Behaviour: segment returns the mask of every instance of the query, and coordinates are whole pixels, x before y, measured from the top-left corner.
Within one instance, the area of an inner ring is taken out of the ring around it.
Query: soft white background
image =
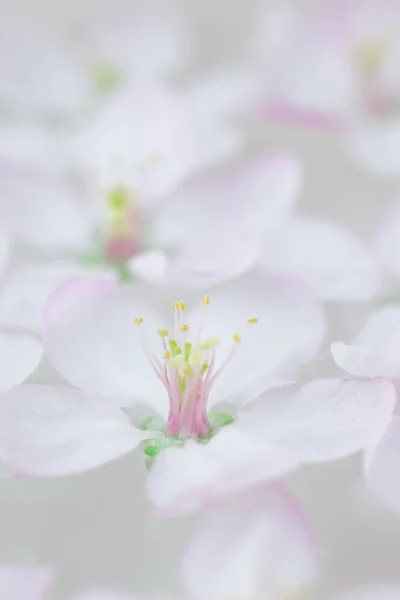
[[[65,599],[72,590],[95,585],[105,585],[140,592],[170,595],[179,593],[178,556],[190,530],[190,519],[163,521],[152,515],[144,496],[145,470],[140,452],[89,474],[65,480],[44,482],[0,481],[0,562],[35,560],[54,563],[58,574],[54,599]],[[357,482],[360,471],[359,456],[330,466],[306,469],[287,480],[302,501],[314,525],[321,548],[321,558],[325,573],[318,597],[325,598],[329,590],[373,580],[400,580],[400,517],[360,499],[361,492]],[[340,143],[334,136],[281,127],[256,126],[245,116],[240,124],[249,132],[249,147],[293,152],[305,162],[307,181],[301,204],[307,211],[339,220],[367,237],[388,201],[396,191],[396,181],[384,180],[357,171],[349,165],[341,151]],[[233,63],[244,53],[246,37],[250,35],[260,3],[255,0],[180,0],[179,4],[186,13],[194,35],[197,51],[187,77],[202,67]],[[134,1],[120,0],[13,0],[2,0],[1,11],[17,11],[45,20],[49,25],[57,19],[68,25],[77,17],[89,18],[92,13]],[[329,309],[332,322],[332,338],[336,339],[345,331],[355,330],[365,308],[356,306]],[[326,351],[312,370],[313,375],[324,375],[331,372]],[[49,382],[50,374],[45,372],[41,379]]]

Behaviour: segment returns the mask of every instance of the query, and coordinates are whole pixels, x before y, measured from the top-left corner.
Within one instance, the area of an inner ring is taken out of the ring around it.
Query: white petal
[[[301,508],[294,497],[282,486],[277,484],[264,487],[212,506],[199,518],[183,561],[183,581],[189,597],[199,600],[242,597],[249,598],[262,596],[270,598],[288,597],[313,581],[316,569],[313,538]]]
[[[299,276],[306,281],[319,296],[327,300],[339,301],[343,300],[352,301],[368,300],[376,294],[380,287],[380,275],[377,263],[371,251],[355,236],[349,231],[339,225],[313,219],[295,219],[278,231],[275,237],[265,249],[264,266],[270,270]]]
[[[374,445],[384,433],[390,420],[397,400],[396,391],[392,383],[386,380],[378,379],[370,381],[359,380],[321,379],[304,385],[296,392],[288,390],[283,395],[275,390],[263,400],[245,408],[238,420],[238,425],[249,427],[249,432],[254,431],[268,439],[270,443],[294,455],[299,462],[310,463],[336,460]]]
[[[2,459],[10,470],[21,475],[37,477],[49,477],[70,475],[94,468],[113,460],[135,449],[144,437],[144,433],[134,428],[125,414],[109,403],[98,400],[81,392],[65,387],[30,385],[25,384],[3,395],[0,400],[0,452]]]
[[[382,175],[398,175],[400,172],[400,121],[398,118],[394,119],[383,119],[370,120],[363,123],[357,128],[349,133],[346,141],[348,153],[357,165],[369,171]]]
[[[375,250],[383,265],[399,278],[400,276],[400,205],[399,201],[395,201],[390,207],[379,226],[373,241]]]
[[[25,328],[32,331],[39,332],[42,326],[42,314],[50,294],[60,283],[74,275],[82,274],[85,270],[75,263],[67,261],[55,261],[50,264],[25,262],[16,265],[7,272],[0,290],[0,325]]]
[[[168,262],[167,255],[163,252],[159,250],[151,250],[149,251],[140,253],[129,261],[129,268],[133,275],[146,282],[157,285],[164,284],[168,281]]]
[[[9,600],[44,600],[50,587],[54,577],[53,571],[48,567],[23,567],[0,565],[0,593],[2,598]]]
[[[127,399],[136,399],[148,404],[161,413],[166,414],[168,410],[168,397],[163,386],[153,371],[146,356],[142,336],[146,332],[152,334],[159,347],[158,355],[162,353],[162,347],[156,332],[158,328],[167,326],[164,320],[148,308],[138,286],[118,285],[106,278],[73,278],[58,288],[51,296],[45,313],[44,342],[46,354],[53,365],[70,383],[87,391],[93,392],[114,401],[126,403]],[[139,328],[135,323],[135,317],[142,317],[145,323]]]
[[[234,353],[225,369],[216,380],[210,396],[210,406],[221,400],[231,400],[235,398],[241,402],[252,400],[252,393],[257,393],[269,386],[269,382],[278,375],[291,376],[293,370],[314,357],[325,335],[325,321],[321,305],[311,293],[295,280],[275,279],[268,280],[254,277],[214,291],[211,295],[211,304],[206,310],[194,311],[188,316],[188,322],[196,330],[195,323],[203,321],[202,334],[204,338],[217,335],[222,339],[216,350],[216,367],[220,366],[228,355],[234,345],[233,335],[237,333],[242,337],[242,342],[235,346]],[[259,319],[257,325],[247,325],[247,318],[255,317]]]
[[[29,336],[21,333],[14,333],[0,332],[0,393],[8,390],[14,386],[23,382],[36,369],[40,362],[42,357],[42,349],[40,343],[36,340]]]
[[[377,377],[394,378],[400,378],[400,308],[393,306],[387,306],[372,313],[368,318],[366,323],[351,344],[347,345],[341,342],[331,344],[331,351],[336,364],[354,376],[373,378]]]
[[[252,435],[233,425],[222,430],[206,445],[188,441],[183,448],[171,448],[164,451],[157,457],[147,480],[147,494],[152,503],[158,508],[172,514],[189,512],[195,510],[204,503],[243,490],[256,484],[282,476],[294,468],[297,464],[295,456],[286,454],[284,450],[278,450],[270,445],[268,441]]]
[[[396,416],[389,425],[385,434],[376,448],[373,448],[366,458],[365,465],[365,482],[367,486],[374,494],[381,503],[394,510],[400,511],[400,419]]]
[[[300,164],[290,156],[272,156],[262,155],[249,160],[238,162],[232,167],[223,170],[212,177],[208,176],[184,188],[159,210],[155,218],[153,234],[158,243],[181,244],[197,242],[200,246],[211,240],[222,247],[225,239],[232,242],[234,237],[242,235],[264,236],[284,220],[291,211],[298,198],[302,182],[302,172]]]
[[[0,275],[4,272],[9,260],[11,247],[11,242],[8,235],[4,231],[0,231]]]

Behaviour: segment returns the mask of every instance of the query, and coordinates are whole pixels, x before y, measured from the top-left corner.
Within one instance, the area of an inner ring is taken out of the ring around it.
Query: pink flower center
[[[208,398],[214,383],[232,359],[236,352],[241,339],[238,334],[234,334],[232,348],[220,366],[216,369],[216,354],[220,339],[216,336],[211,336],[201,340],[201,335],[204,324],[204,318],[197,333],[190,338],[190,327],[185,321],[186,304],[182,301],[173,302],[174,314],[174,335],[170,339],[167,329],[159,329],[158,333],[161,343],[161,358],[151,352],[145,347],[146,354],[155,373],[166,390],[169,400],[169,413],[166,429],[167,436],[176,437],[206,438],[210,431],[210,425],[207,413]],[[210,302],[209,296],[204,296],[203,305],[205,312]],[[140,317],[136,317],[135,323],[140,326],[144,320]],[[257,319],[253,318],[246,322],[251,325],[257,323]]]
[[[107,210],[106,237],[104,249],[105,258],[112,262],[125,262],[134,256],[139,250],[141,228],[139,215],[136,204],[136,199],[129,195],[125,188],[121,187],[116,187],[107,194]]]

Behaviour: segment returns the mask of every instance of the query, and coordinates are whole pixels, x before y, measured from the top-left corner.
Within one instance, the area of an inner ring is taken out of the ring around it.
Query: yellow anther
[[[181,331],[184,332],[190,331],[188,330],[190,329],[189,325],[185,324],[181,327]]]
[[[173,306],[171,307],[177,310],[180,310],[180,302],[176,301],[174,301],[171,306]]]
[[[163,358],[168,360],[172,358],[172,353],[170,351],[166,350],[163,355]]]
[[[210,336],[204,341],[203,346],[206,348],[214,347],[220,344],[221,339],[217,336]]]
[[[190,378],[194,376],[194,371],[192,366],[188,364],[187,364],[184,369],[183,371],[184,375]]]
[[[205,295],[202,301],[202,304],[207,306],[208,305],[210,304],[210,297],[207,295]]]
[[[167,330],[164,328],[159,328],[157,332],[160,337],[167,337],[169,335],[168,330]]]
[[[239,343],[241,342],[241,338],[239,334],[234,334],[233,339],[233,341],[237,342],[235,343]]]
[[[186,309],[186,303],[184,301],[180,301],[179,304],[180,305],[180,309],[181,311],[185,311]]]
[[[247,319],[247,324],[251,325],[252,324],[257,324],[258,322],[258,318],[252,317],[254,318],[251,318]]]
[[[136,325],[139,325],[143,323],[144,319],[141,317],[136,317],[134,321]]]

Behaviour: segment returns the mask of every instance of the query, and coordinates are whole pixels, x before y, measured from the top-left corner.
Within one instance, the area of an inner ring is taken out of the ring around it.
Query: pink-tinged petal
[[[229,426],[222,430],[206,445],[188,441],[183,448],[171,448],[164,451],[157,457],[147,480],[147,494],[152,503],[160,510],[172,515],[190,512],[204,504],[233,493],[239,492],[263,482],[278,478],[297,467],[297,458],[292,454],[288,454],[283,450],[275,448],[266,440],[233,426]]]
[[[353,301],[368,300],[379,291],[381,284],[380,272],[375,257],[365,244],[345,228],[339,225],[313,219],[294,219],[278,232],[265,249],[263,264],[267,270],[296,275],[308,283],[317,295],[327,300],[338,301]]]
[[[35,477],[53,477],[71,475],[95,468],[115,459],[135,449],[145,437],[144,433],[133,427],[129,419],[122,411],[108,403],[67,387],[31,385],[24,384],[1,396],[0,402],[0,454],[3,461],[10,470],[20,475]]]
[[[366,456],[364,470],[364,479],[367,487],[376,497],[382,504],[396,511],[400,511],[400,417],[394,417],[380,441]]]
[[[331,351],[336,364],[349,373],[358,377],[366,377],[370,378],[383,377],[390,379],[400,379],[400,308],[393,306],[387,306],[372,313],[368,318],[365,324],[350,345],[340,342],[336,342],[331,345]]]
[[[41,331],[42,321],[42,314],[51,292],[64,281],[72,276],[87,273],[90,277],[90,272],[73,262],[67,261],[54,261],[50,264],[22,262],[7,271],[0,289],[0,325],[5,326],[22,328],[37,332]]]
[[[54,576],[52,569],[48,567],[21,567],[4,565],[0,565],[0,596],[6,600],[45,600],[50,589]]]
[[[395,276],[400,277],[400,201],[395,201],[386,213],[379,226],[373,241],[373,247],[377,255],[384,267],[390,270]]]
[[[316,560],[313,540],[309,525],[296,499],[282,486],[275,484],[257,489],[212,506],[199,518],[183,561],[183,581],[189,597],[200,600],[241,597],[251,598],[262,595],[269,598],[287,598],[315,580]]]
[[[345,125],[344,117],[339,114],[319,112],[318,110],[308,110],[275,101],[262,104],[259,108],[260,115],[273,122],[282,123],[289,125],[293,125],[326,131],[327,132],[340,132]]]
[[[248,432],[263,436],[272,444],[295,456],[299,463],[310,463],[336,460],[374,445],[381,437],[385,431],[391,418],[397,399],[395,387],[391,382],[383,379],[359,380],[321,379],[306,384],[298,390],[282,389],[283,394],[276,390],[271,392],[264,398],[246,407],[239,416],[238,425],[248,428]]]
[[[369,171],[382,175],[390,175],[397,176],[400,172],[400,119],[396,118],[383,118],[366,121],[348,133],[346,140],[346,150],[354,162],[360,167]]]
[[[69,280],[59,287],[51,296],[45,312],[43,336],[45,351],[50,361],[65,379],[75,386],[100,395],[114,402],[126,404],[128,400],[138,400],[150,405],[153,409],[166,415],[168,411],[168,399],[165,389],[152,369],[146,355],[142,336],[144,327],[153,335],[155,340],[160,344],[157,332],[158,328],[167,326],[164,319],[148,308],[148,304],[139,287],[115,284],[108,278],[78,278]],[[135,325],[135,317],[141,317],[145,320],[142,329]]]
[[[47,251],[58,250],[66,250],[80,251],[86,248],[92,230],[95,225],[92,220],[88,204],[63,182],[45,175],[32,173],[22,174],[8,172],[6,167],[0,171],[0,187],[1,191],[0,208],[1,220],[16,237],[26,243]]]
[[[239,162],[211,176],[204,177],[180,190],[155,216],[153,236],[157,242],[184,246],[196,243],[200,246],[204,246],[211,241],[215,245],[223,246],[224,240],[232,243],[234,236],[238,239],[243,235],[263,238],[288,216],[299,196],[302,183],[302,170],[298,161],[289,156],[275,156],[261,155],[254,158]]]
[[[400,596],[400,586],[376,584],[374,585],[367,585],[340,592],[333,596],[332,600],[399,600]]]
[[[28,335],[17,333],[0,332],[0,362],[1,366],[0,373],[0,394],[21,383],[31,374],[35,371],[41,360],[42,356],[42,349],[40,343],[36,340]]]
[[[203,320],[202,330],[204,337],[217,335],[222,339],[216,350],[216,369],[220,366],[232,350],[234,334],[240,334],[243,343],[237,344],[227,365],[215,382],[210,395],[210,406],[220,401],[248,402],[253,396],[268,387],[272,379],[292,377],[294,371],[315,356],[325,335],[326,325],[324,314],[320,302],[302,284],[295,280],[280,278],[265,279],[254,276],[244,281],[232,283],[216,290],[210,294],[211,302],[204,316],[204,307],[192,311],[187,318],[193,329]],[[257,325],[247,325],[247,319],[253,317],[259,318]]]

